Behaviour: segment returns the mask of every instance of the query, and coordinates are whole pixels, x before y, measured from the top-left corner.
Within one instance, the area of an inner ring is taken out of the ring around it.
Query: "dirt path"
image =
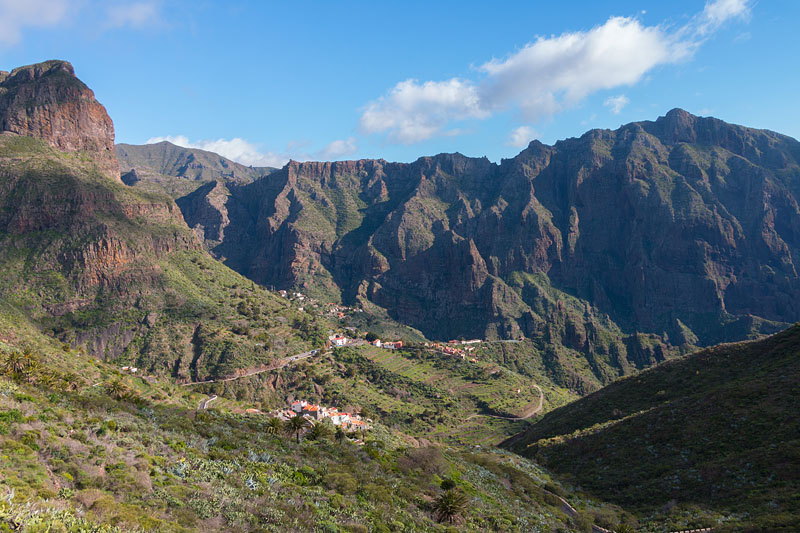
[[[509,417],[498,415],[494,415],[477,413],[468,416],[463,420],[468,420],[480,416],[505,420],[518,421],[525,420],[534,416],[542,411],[543,407],[543,400],[544,398],[542,389],[538,385],[534,384],[532,385],[539,391],[539,402],[538,406],[531,408],[518,417]]]
[[[313,350],[283,358],[276,361],[271,365],[254,370],[249,371],[241,375],[213,380],[190,382],[181,384],[181,386],[189,386],[212,383],[223,382],[227,382],[248,377],[281,368],[295,361],[306,359],[315,355],[323,353],[319,350]]]

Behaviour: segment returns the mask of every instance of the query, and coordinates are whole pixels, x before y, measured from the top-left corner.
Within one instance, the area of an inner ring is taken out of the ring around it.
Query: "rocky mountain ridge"
[[[308,317],[301,332],[289,324],[296,312],[283,300],[239,276],[205,253],[200,241],[187,226],[175,201],[163,192],[142,191],[121,182],[113,148],[113,125],[104,110],[66,62],[53,61],[18,69],[0,76],[0,116],[7,131],[0,132],[0,272],[0,337],[12,343],[23,343],[42,334],[106,360],[118,360],[181,380],[200,379],[237,372],[240,368],[269,363],[276,355],[308,349],[317,324]],[[28,106],[22,105],[24,98],[32,98]]]
[[[547,146],[535,141],[515,157],[497,164],[456,154],[442,154],[406,164],[376,160],[293,163],[248,185],[221,181],[178,201],[189,225],[202,229],[208,248],[230,266],[261,284],[297,288],[332,299],[381,306],[398,320],[415,326],[433,338],[544,336],[551,318],[542,307],[543,294],[551,290],[578,298],[587,314],[555,334],[588,353],[598,317],[607,317],[628,334],[647,332],[674,346],[730,341],[775,331],[800,318],[800,208],[800,142],[780,134],[733,125],[676,109],[655,121],[628,124],[616,130],[597,130]]]
[[[76,77],[72,65],[65,61],[53,60],[42,63],[16,68],[10,72],[0,71],[0,130],[42,139],[56,149],[66,152],[84,152],[94,160],[98,169],[107,176],[120,180],[119,165],[114,153],[114,126],[104,107],[96,100],[93,92]]]

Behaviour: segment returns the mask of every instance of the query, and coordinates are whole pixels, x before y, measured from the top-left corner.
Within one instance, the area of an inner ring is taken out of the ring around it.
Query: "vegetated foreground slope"
[[[649,513],[670,503],[736,512],[741,521],[739,527],[790,528],[800,523],[800,453],[800,324],[761,341],[716,346],[620,380],[589,396],[551,412],[511,443],[511,448],[551,468],[598,497]]]
[[[30,126],[26,136],[8,132],[0,133],[0,298],[4,313],[0,325],[0,337],[13,342],[26,334],[19,331],[19,324],[26,323],[103,359],[113,359],[185,380],[228,375],[243,367],[269,365],[274,357],[299,352],[324,342],[322,323],[210,258],[185,222],[173,200],[166,195],[139,191],[108,175],[105,152],[98,167],[96,152],[83,147],[52,147]],[[45,88],[75,79],[70,67],[52,61],[45,65],[15,70],[1,86],[15,79],[18,93],[51,95]],[[86,114],[106,113],[99,104],[85,108],[71,102],[67,91],[65,98],[28,103],[51,123],[82,127]],[[86,146],[102,144],[110,133],[102,129],[61,133],[83,140]],[[32,73],[23,82],[17,72]],[[13,110],[3,109],[5,115],[18,116]],[[86,87],[73,80],[73,86]]]
[[[409,447],[396,433],[377,421],[369,433],[347,436],[322,423],[300,430],[300,444],[286,428],[264,414],[244,414],[244,405],[228,399],[223,408],[197,409],[207,397],[152,375],[133,375],[69,349],[33,329],[20,345],[0,340],[0,525],[2,529],[26,531],[371,531],[446,531],[451,519],[466,531],[518,531],[570,529],[592,522],[597,514],[612,524],[628,516],[618,508],[568,495],[583,512],[572,518],[561,512],[561,502],[548,492],[565,490],[536,464],[505,451],[433,446]],[[440,514],[438,501],[447,494],[459,497],[449,516]],[[22,354],[25,345],[36,347],[31,355]]]
[[[208,248],[236,270],[261,283],[284,288],[294,287],[327,298],[384,307],[393,318],[422,330],[429,338],[544,336],[553,309],[541,309],[541,292],[550,289],[578,297],[586,311],[573,326],[552,332],[563,345],[579,344],[589,354],[610,349],[593,334],[606,314],[626,336],[641,332],[656,334],[671,345],[706,345],[775,332],[800,318],[800,278],[797,271],[800,251],[800,143],[787,136],[698,117],[676,108],[657,120],[628,124],[614,131],[597,130],[547,146],[535,141],[518,155],[499,164],[458,154],[442,154],[406,164],[369,160],[327,163],[293,162],[266,177],[232,191],[200,190],[180,204],[189,226],[203,225],[217,205],[229,205],[223,225],[230,238],[215,232],[206,239]]]

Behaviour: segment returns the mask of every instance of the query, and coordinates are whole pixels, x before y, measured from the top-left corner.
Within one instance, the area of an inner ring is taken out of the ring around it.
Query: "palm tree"
[[[116,378],[106,383],[104,387],[107,394],[113,398],[117,400],[121,400],[128,396],[129,391],[127,387],[120,379]]]
[[[24,377],[29,378],[31,373],[35,370],[38,362],[36,357],[28,348],[22,352],[18,351],[13,351],[7,355],[3,363],[3,372],[11,375],[14,379],[18,380]]]
[[[434,505],[434,513],[437,521],[442,522],[446,520],[451,523],[454,523],[458,517],[465,509],[468,502],[468,498],[458,490],[452,489],[444,492],[436,501]]]
[[[283,423],[279,418],[275,417],[271,417],[271,418],[267,420],[265,429],[268,434],[273,435],[277,435],[282,431],[283,427]]]
[[[312,427],[308,434],[308,438],[314,440],[318,440],[322,438],[328,437],[330,434],[330,429],[324,423],[318,423]]]
[[[286,421],[284,429],[286,433],[296,435],[298,445],[300,441],[300,434],[305,428],[309,426],[309,422],[304,416],[298,415],[291,418]]]

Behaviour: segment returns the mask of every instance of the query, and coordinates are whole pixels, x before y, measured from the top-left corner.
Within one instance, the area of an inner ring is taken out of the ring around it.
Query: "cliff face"
[[[296,317],[288,303],[242,278],[204,252],[201,241],[187,226],[175,201],[165,194],[132,188],[117,179],[109,179],[109,163],[113,158],[113,125],[87,88],[74,77],[68,63],[50,62],[0,74],[0,116],[7,131],[0,132],[0,273],[0,337],[24,344],[29,326],[104,359],[116,359],[183,380],[209,378],[268,363],[273,356],[310,350],[307,333],[271,320],[273,314],[292,324]],[[280,338],[280,344],[271,352],[242,331],[252,326],[267,338]],[[203,237],[236,235],[225,231],[221,221]],[[304,325],[322,331],[327,329],[305,320]],[[239,305],[239,298],[247,298],[247,305]],[[20,107],[28,98],[31,104]]]
[[[614,131],[598,130],[548,146],[534,142],[519,155],[500,164],[448,153],[404,164],[373,160],[326,163],[293,163],[249,185],[234,185],[201,203],[202,189],[181,206],[188,221],[202,203],[207,220],[214,205],[237,206],[233,209],[215,208],[231,236],[206,237],[209,248],[234,268],[261,283],[304,290],[348,302],[360,300],[386,308],[392,316],[433,336],[543,336],[551,319],[545,299],[577,297],[585,316],[569,319],[591,332],[605,315],[629,335],[646,331],[673,345],[716,343],[774,331],[800,318],[800,208],[800,143],[787,137],[674,110],[654,122],[632,123]],[[631,338],[622,343],[630,348],[632,358],[658,359],[658,351]],[[567,331],[565,314],[556,334],[567,344],[581,345],[580,336]]]
[[[101,172],[112,179],[120,180],[119,165],[114,153],[114,129],[113,124],[105,109],[94,97],[94,93],[75,76],[72,65],[64,61],[50,61],[17,68],[8,73],[0,71],[0,130],[42,139],[56,149],[67,152],[80,151],[85,152],[93,158]]]

